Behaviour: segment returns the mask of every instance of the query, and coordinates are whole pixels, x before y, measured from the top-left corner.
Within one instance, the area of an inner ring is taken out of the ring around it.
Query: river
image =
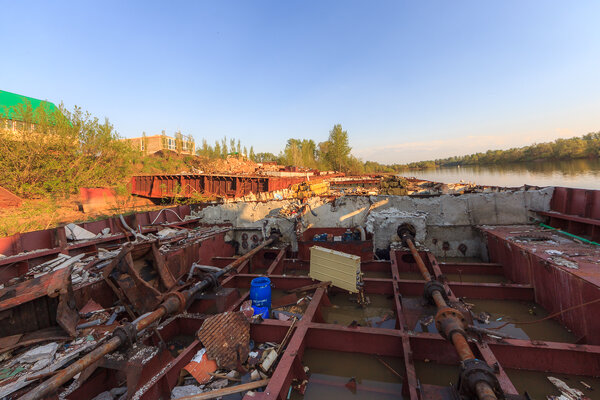
[[[413,176],[418,178],[445,183],[472,182],[482,185],[516,187],[526,184],[536,186],[562,186],[589,189],[600,189],[600,160],[577,159],[566,161],[546,161],[508,164],[502,165],[447,167],[402,172],[400,175],[409,177]]]

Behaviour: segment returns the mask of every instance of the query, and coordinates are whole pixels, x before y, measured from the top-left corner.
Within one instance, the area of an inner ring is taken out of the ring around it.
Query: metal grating
[[[199,339],[206,348],[208,356],[216,361],[219,368],[234,369],[238,366],[238,360],[240,364],[247,360],[249,352],[250,331],[248,319],[240,312],[226,312],[226,313],[215,315],[205,320],[197,334]]]

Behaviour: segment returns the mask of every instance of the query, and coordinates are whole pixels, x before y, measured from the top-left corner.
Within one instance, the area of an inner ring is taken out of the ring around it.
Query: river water
[[[526,184],[536,186],[562,186],[589,189],[600,189],[600,160],[579,159],[567,161],[550,161],[518,163],[498,165],[448,167],[400,172],[400,175],[445,183],[472,182],[482,185],[516,187]]]

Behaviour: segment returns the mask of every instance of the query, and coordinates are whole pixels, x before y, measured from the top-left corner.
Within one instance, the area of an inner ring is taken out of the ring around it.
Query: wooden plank
[[[266,386],[269,383],[270,379],[262,380],[225,388],[190,396],[182,397],[178,400],[204,400],[213,399],[224,396],[251,390]]]

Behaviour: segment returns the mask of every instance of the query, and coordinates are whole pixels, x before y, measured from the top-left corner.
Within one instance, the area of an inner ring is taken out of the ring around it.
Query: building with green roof
[[[42,111],[52,118],[59,110],[54,103],[0,90],[0,126],[13,131],[29,128],[34,129],[37,121],[36,116]]]

